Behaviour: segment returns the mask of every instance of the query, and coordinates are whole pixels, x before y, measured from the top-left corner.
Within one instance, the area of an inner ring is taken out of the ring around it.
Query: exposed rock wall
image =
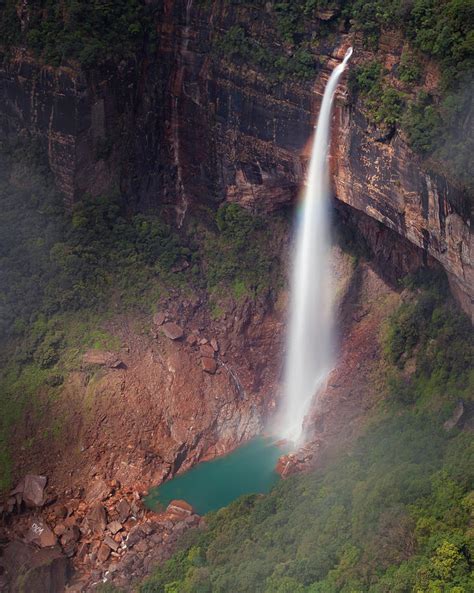
[[[2,129],[10,134],[28,130],[36,134],[47,149],[52,170],[69,203],[85,192],[96,194],[120,188],[137,207],[162,207],[181,225],[189,208],[200,202],[236,201],[255,211],[270,211],[292,203],[304,178],[311,133],[327,76],[349,43],[355,46],[353,64],[369,55],[358,40],[342,33],[320,46],[320,68],[315,74],[316,82],[272,81],[256,68],[216,55],[214,40],[238,21],[247,18],[246,26],[268,41],[274,33],[269,15],[255,7],[232,7],[220,0],[205,4],[191,0],[164,0],[157,16],[158,47],[154,52],[89,75],[73,65],[57,69],[42,66],[21,50],[5,61],[0,72],[3,112],[0,118]],[[420,162],[397,131],[382,139],[370,125],[358,103],[349,106],[343,81],[336,105],[332,160],[337,198],[383,223],[441,262],[448,272],[455,291],[466,310],[472,310],[474,275],[471,256],[472,231],[466,197],[438,173],[423,171]],[[380,53],[389,70],[399,61],[403,43],[395,34],[384,39]],[[424,86],[435,85],[436,68],[426,65]]]

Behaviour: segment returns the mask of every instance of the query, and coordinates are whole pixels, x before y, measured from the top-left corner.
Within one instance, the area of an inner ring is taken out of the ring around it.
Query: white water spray
[[[302,217],[298,224],[296,239],[290,298],[290,308],[287,353],[285,368],[285,390],[281,432],[285,438],[297,442],[302,438],[303,423],[313,398],[328,376],[333,364],[333,322],[329,264],[329,208],[330,188],[328,166],[332,104],[338,81],[352,53],[349,47],[342,63],[334,69],[327,83],[320,110],[312,152],[306,188],[302,205]]]

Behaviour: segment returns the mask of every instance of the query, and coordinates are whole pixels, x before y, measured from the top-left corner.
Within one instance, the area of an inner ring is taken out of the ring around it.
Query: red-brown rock
[[[215,374],[215,373],[217,369],[217,364],[214,358],[204,357],[202,357],[201,361],[202,367],[204,371],[210,374]]]
[[[107,525],[107,528],[113,536],[114,535],[121,530],[122,530],[123,527],[121,523],[117,521],[113,521]]]
[[[191,346],[195,346],[197,344],[198,340],[197,336],[193,334],[191,334],[186,338],[186,342]]]
[[[32,475],[26,475],[24,480],[22,496],[23,500],[28,507],[39,507],[43,506],[45,499],[44,491],[46,486],[47,480],[46,476]]]
[[[32,520],[29,530],[26,535],[25,539],[27,543],[33,543],[42,548],[50,547],[56,545],[57,539],[53,532],[41,518],[36,518]]]
[[[87,490],[86,499],[87,502],[103,501],[109,496],[111,492],[111,488],[105,481],[101,479],[96,479]]]
[[[90,510],[86,516],[86,522],[90,530],[97,535],[102,533],[105,529],[107,524],[106,515],[105,509],[101,503],[97,502],[92,506]]]
[[[123,499],[116,505],[116,510],[119,516],[119,520],[123,523],[127,520],[130,514],[130,506],[128,502],[124,499]]]
[[[166,337],[172,340],[177,340],[182,338],[184,333],[181,327],[174,323],[170,322],[164,324],[161,328]]]
[[[169,503],[166,512],[177,516],[181,516],[185,517],[189,516],[193,514],[193,508],[190,504],[183,500],[174,500]]]
[[[107,561],[110,556],[111,552],[111,550],[109,546],[108,546],[104,543],[102,543],[99,548],[98,552],[97,553],[97,560],[101,563],[103,563]]]
[[[166,319],[166,314],[163,312],[156,312],[153,317],[153,321],[154,325],[159,326],[163,325]]]
[[[201,356],[210,358],[214,358],[215,352],[213,348],[210,344],[205,344],[200,346],[200,352]]]
[[[106,536],[103,543],[107,545],[108,547],[114,551],[117,551],[119,547],[119,544],[113,539],[109,536]]]

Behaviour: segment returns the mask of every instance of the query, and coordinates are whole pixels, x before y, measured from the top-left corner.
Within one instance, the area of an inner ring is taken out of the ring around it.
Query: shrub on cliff
[[[349,84],[352,95],[362,97],[370,119],[378,125],[395,126],[401,121],[403,110],[405,103],[405,99],[403,94],[388,84],[384,77],[384,71],[380,63],[376,61],[372,61],[354,68],[350,73]]]
[[[11,29],[9,35],[3,38],[10,44],[24,41],[47,63],[58,66],[66,59],[76,59],[86,68],[95,67],[107,61],[131,56],[142,49],[147,38],[152,35],[150,11],[141,0],[115,0],[111,2],[68,0],[59,3],[54,0],[45,0],[40,3],[29,3],[24,7],[23,24],[20,34],[19,19],[18,14],[13,12],[16,1],[7,0],[6,5],[0,12],[0,29]],[[18,32],[13,36],[12,31]]]
[[[228,203],[221,206],[216,213],[217,234],[208,231],[204,246],[204,263],[207,285],[211,292],[226,285],[232,288],[234,296],[238,299],[245,295],[255,294],[266,288],[269,288],[278,268],[275,255],[272,251],[272,242],[268,231],[265,227],[263,219],[249,212],[237,204]]]
[[[469,321],[463,313],[458,311],[448,294],[445,280],[439,280],[437,275],[433,279],[428,276],[421,280],[407,280],[414,291],[410,301],[402,304],[390,320],[385,338],[385,353],[389,362],[403,370],[409,360],[416,360],[415,371],[407,378],[396,372],[391,373],[389,386],[393,400],[404,403],[410,403],[420,400],[431,400],[433,406],[442,401],[452,406],[459,397],[468,397],[474,391],[474,340]]]

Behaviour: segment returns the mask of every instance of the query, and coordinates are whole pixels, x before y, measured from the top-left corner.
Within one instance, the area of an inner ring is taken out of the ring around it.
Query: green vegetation
[[[290,78],[296,78],[302,80],[309,80],[314,78],[316,64],[315,59],[306,44],[302,44],[293,49],[289,54],[277,54],[254,38],[248,35],[243,27],[239,25],[235,25],[219,38],[215,45],[215,51],[220,55],[232,59],[239,59],[244,63],[252,65],[264,71],[268,78],[281,81]]]
[[[473,31],[474,15],[474,6],[471,0],[414,0],[410,3],[399,0],[355,0],[344,7],[345,16],[354,19],[355,28],[364,32],[364,39],[368,46],[376,48],[382,29],[401,29],[414,47],[435,58],[441,66],[445,85],[449,85],[459,81],[466,73],[472,72],[474,61],[474,35]]]
[[[421,75],[422,73],[420,63],[417,61],[412,52],[411,52],[405,48],[402,53],[398,70],[398,76],[401,82],[408,83],[418,83],[421,79]]]
[[[117,311],[132,304],[138,305],[152,301],[159,284],[176,282],[179,275],[171,272],[173,264],[188,253],[168,226],[155,216],[145,215],[126,216],[118,199],[88,198],[77,204],[71,216],[63,212],[61,199],[54,189],[48,172],[34,150],[18,147],[0,151],[0,194],[2,205],[0,224],[0,357],[2,364],[0,375],[0,401],[2,412],[0,419],[0,489],[8,488],[11,469],[8,444],[11,430],[27,411],[33,417],[38,417],[50,399],[55,397],[66,373],[79,364],[81,353],[87,348],[118,348],[117,340],[101,327],[112,307]]]
[[[278,275],[279,265],[271,234],[262,218],[245,210],[237,204],[224,204],[218,209],[215,219],[217,230],[207,231],[202,249],[205,268],[204,275],[207,283],[207,287],[210,293],[221,293],[224,286],[229,287],[237,300],[248,295],[256,295],[267,289],[278,284]]]
[[[0,224],[0,402],[2,410],[0,421],[0,490],[8,488],[11,465],[8,448],[12,427],[28,412],[34,419],[40,416],[50,400],[56,396],[68,372],[78,368],[84,350],[92,348],[116,350],[120,347],[119,339],[106,331],[107,320],[113,315],[133,308],[147,314],[163,292],[172,287],[185,290],[207,289],[218,300],[220,296],[237,299],[253,298],[277,282],[278,264],[272,238],[262,219],[252,215],[236,205],[224,205],[216,212],[202,213],[200,229],[192,228],[180,236],[156,214],[128,213],[119,197],[84,197],[69,214],[63,211],[62,199],[54,189],[48,170],[33,148],[3,146],[0,152],[0,197],[2,205]],[[222,306],[215,302],[213,312],[217,317],[223,314]]]
[[[378,125],[393,126],[397,125],[401,120],[405,103],[405,99],[402,93],[385,83],[383,67],[377,62],[373,61],[353,69],[350,73],[350,77],[349,84],[352,92],[360,94],[363,98],[371,120]]]
[[[438,136],[441,120],[437,109],[433,101],[433,97],[422,90],[415,101],[410,102],[406,113],[403,120],[404,129],[406,130],[410,144],[416,151],[422,154],[427,154],[433,152]]]
[[[0,186],[3,214],[0,224],[0,284],[2,291],[2,308],[0,312],[0,329],[2,333],[21,333],[41,315],[48,317],[54,314],[82,309],[99,309],[113,297],[137,301],[156,277],[172,279],[172,267],[189,253],[168,225],[164,224],[157,216],[139,214],[127,216],[118,197],[86,197],[75,205],[71,218],[62,212],[61,199],[53,189],[51,181],[41,164],[34,165],[35,154],[28,155],[33,162],[28,168],[20,149],[16,149],[8,156],[3,152],[0,170]]]
[[[342,454],[317,472],[281,481],[268,496],[245,496],[219,512],[208,515],[206,532],[189,533],[183,540],[181,550],[141,585],[140,593],[326,593],[469,593],[473,586],[472,574],[474,553],[472,522],[474,510],[472,456],[474,452],[472,434],[455,429],[448,434],[441,425],[450,414],[460,393],[472,397],[473,390],[464,389],[473,360],[473,340],[467,320],[447,302],[444,287],[432,278],[407,279],[414,301],[403,305],[390,322],[385,343],[387,362],[390,372],[404,366],[402,350],[406,349],[408,358],[416,353],[420,372],[407,387],[413,395],[409,402],[395,398],[382,408],[349,454]]]
[[[375,123],[390,122],[401,125],[413,149],[425,156],[429,156],[442,165],[446,174],[472,192],[474,187],[469,171],[474,140],[471,125],[474,54],[474,5],[471,0],[414,0],[410,2],[378,0],[358,0],[344,8],[344,14],[354,20],[354,26],[364,32],[364,41],[373,48],[377,46],[381,31],[385,28],[402,30],[412,49],[406,46],[403,51],[398,69],[399,80],[409,87],[422,81],[422,71],[416,53],[433,57],[437,62],[441,71],[440,96],[430,95],[423,91],[407,100],[391,87],[383,72],[370,92],[361,85],[361,96],[367,103],[369,114]],[[371,64],[365,64],[359,73],[362,78],[371,69]],[[404,110],[405,99],[408,109]]]
[[[23,22],[28,23],[20,33],[19,19],[15,10],[16,0],[7,0],[0,13],[0,31],[6,31],[5,41],[9,44],[25,42],[47,63],[58,66],[65,60],[70,59],[78,60],[84,68],[95,67],[107,61],[133,56],[142,49],[146,41],[151,38],[151,12],[141,0],[95,0],[91,2],[76,0],[68,0],[61,2],[53,0],[40,0],[30,4],[24,9]]]
[[[412,290],[410,297],[399,309],[390,321],[384,345],[387,358],[396,368],[390,377],[391,393],[392,397],[406,403],[421,402],[425,403],[430,402],[431,406],[444,405],[448,406],[461,397],[467,398],[474,393],[474,343],[471,326],[464,314],[457,310],[450,298],[446,281],[439,280],[438,277],[424,274],[407,280],[407,284]],[[415,371],[407,374],[406,369],[410,360],[415,362]]]

